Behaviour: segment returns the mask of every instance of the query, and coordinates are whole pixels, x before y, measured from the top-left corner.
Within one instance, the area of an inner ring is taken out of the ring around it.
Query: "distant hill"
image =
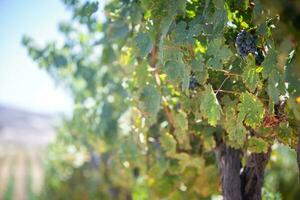
[[[49,143],[53,139],[55,135],[55,131],[54,126],[55,117],[50,115],[36,113],[23,110],[6,106],[0,105],[0,143],[8,143],[24,145],[45,145]]]

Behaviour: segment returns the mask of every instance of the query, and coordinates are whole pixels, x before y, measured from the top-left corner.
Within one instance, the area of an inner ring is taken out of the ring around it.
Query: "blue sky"
[[[38,43],[43,44],[50,40],[63,40],[58,33],[58,23],[69,18],[70,13],[68,13],[60,0],[0,0],[0,104],[8,105],[25,109],[37,112],[55,113],[57,112],[70,113],[72,109],[72,101],[70,96],[63,89],[56,86],[53,81],[46,72],[38,68],[37,64],[30,59],[25,48],[21,44],[21,39],[24,34],[28,35],[34,38]]]

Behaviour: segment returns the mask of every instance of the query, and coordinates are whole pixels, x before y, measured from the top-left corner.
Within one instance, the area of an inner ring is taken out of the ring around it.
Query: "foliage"
[[[297,141],[297,123],[300,119],[299,100],[299,79],[295,78],[295,67],[299,62],[299,56],[295,56],[293,42],[276,38],[281,22],[276,22],[276,12],[267,12],[266,2],[242,0],[238,1],[224,0],[176,0],[116,0],[108,1],[103,12],[99,7],[99,3],[91,1],[74,1],[64,0],[65,5],[73,12],[73,18],[70,22],[61,24],[60,29],[65,37],[65,44],[51,43],[41,48],[29,37],[23,37],[23,43],[28,49],[30,56],[44,68],[60,83],[69,89],[74,98],[76,105],[73,118],[66,122],[56,143],[50,148],[47,182],[44,198],[62,199],[109,199],[205,199],[220,193],[218,172],[213,153],[217,141],[221,139],[232,147],[253,153],[266,152],[273,143],[278,141],[295,149]],[[252,55],[241,57],[235,47],[236,37],[243,29],[257,37],[256,47],[263,50],[264,62],[256,62]],[[278,114],[275,108],[278,103],[284,102],[288,98],[283,117]],[[197,82],[196,87],[188,87],[194,78]],[[264,119],[276,119],[275,125]],[[53,174],[59,175],[57,179],[53,178]],[[273,31],[276,23],[279,27]],[[100,16],[105,12],[105,19]]]

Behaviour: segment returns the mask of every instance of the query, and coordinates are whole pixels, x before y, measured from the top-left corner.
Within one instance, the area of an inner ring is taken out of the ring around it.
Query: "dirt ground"
[[[0,166],[0,199],[4,199],[6,200],[10,199],[19,200],[31,200],[28,198],[31,191],[33,194],[38,195],[41,191],[43,183],[43,165],[41,155],[43,150],[40,148],[32,148],[16,146],[11,146],[8,148],[4,148],[8,145],[1,145]],[[13,179],[13,192],[11,196],[13,198],[4,198],[7,194],[9,186],[10,179]]]
[[[52,141],[55,136],[54,129],[50,118],[38,114],[12,109],[4,108],[0,106],[0,200],[37,200],[33,197],[38,195],[41,191],[43,186],[43,155],[48,144]]]

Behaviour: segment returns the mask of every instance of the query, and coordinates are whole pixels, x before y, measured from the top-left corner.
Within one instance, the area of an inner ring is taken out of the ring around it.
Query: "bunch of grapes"
[[[249,53],[251,53],[255,55],[256,49],[257,51],[256,44],[256,40],[253,35],[244,30],[243,30],[237,35],[236,42],[236,46],[239,53],[242,57],[246,57]]]
[[[200,85],[197,80],[195,75],[193,73],[190,77],[189,85],[189,89],[191,90],[195,90],[196,88],[200,86]]]
[[[251,53],[255,56],[255,61],[256,65],[261,65],[264,59],[264,56],[261,49],[257,48],[257,39],[251,34],[244,30],[243,30],[237,35],[236,40],[236,46],[239,53],[243,58],[247,56],[250,52]]]

